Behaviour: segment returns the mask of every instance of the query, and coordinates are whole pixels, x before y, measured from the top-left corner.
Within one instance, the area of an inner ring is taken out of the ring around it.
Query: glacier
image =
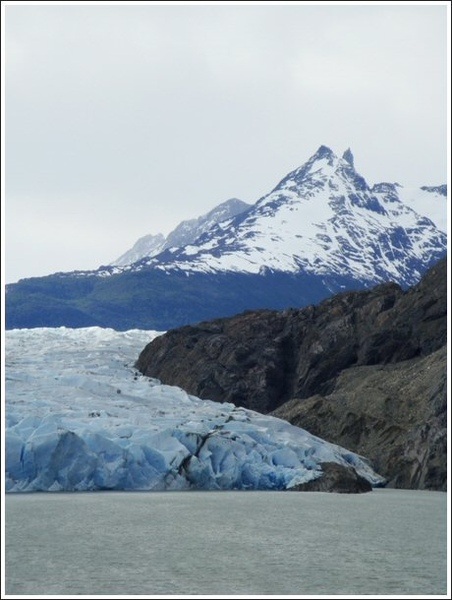
[[[322,463],[333,462],[352,467],[373,486],[384,485],[384,479],[372,470],[366,459],[317,437],[282,420],[224,403],[202,400],[177,387],[162,385],[158,380],[145,377],[135,370],[134,363],[141,349],[159,333],[154,331],[134,330],[123,332],[95,327],[77,329],[61,328],[13,329],[5,333],[5,384],[6,492],[116,490],[246,490],[284,490],[322,476]]]

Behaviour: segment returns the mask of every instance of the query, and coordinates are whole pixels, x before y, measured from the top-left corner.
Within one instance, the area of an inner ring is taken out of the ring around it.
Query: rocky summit
[[[250,311],[231,318],[215,320],[173,330],[151,342],[140,355],[136,365],[142,373],[180,387],[202,398],[228,402],[284,418],[331,442],[339,444],[368,457],[378,472],[389,480],[390,485],[403,488],[446,489],[446,413],[447,272],[445,259],[432,267],[419,283],[405,291],[395,284],[384,284],[367,291],[339,294],[317,305],[301,309]]]

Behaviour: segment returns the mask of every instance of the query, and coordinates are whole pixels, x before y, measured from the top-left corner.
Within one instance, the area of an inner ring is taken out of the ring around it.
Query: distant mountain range
[[[133,247],[110,264],[117,266],[123,266],[130,265],[144,258],[149,258],[157,255],[165,250],[173,247],[176,248],[185,246],[189,244],[195,243],[196,239],[222,221],[227,220],[243,212],[251,206],[235,197],[222,203],[206,214],[194,219],[182,221],[166,238],[163,234],[149,234],[137,240]]]
[[[404,287],[417,283],[426,270],[446,254],[447,246],[446,232],[446,185],[408,189],[397,183],[380,183],[371,187],[355,169],[352,152],[348,150],[340,157],[324,145],[307,162],[289,174],[268,194],[250,206],[236,199],[225,202],[203,217],[181,223],[166,239],[161,235],[144,237],[112,264],[93,271],[79,271],[23,280],[7,286],[6,309],[6,327],[68,326],[73,327],[97,325],[121,329],[139,328],[166,329],[217,317],[232,315],[246,309],[300,307],[317,302],[339,291],[367,288],[378,283],[393,281]]]

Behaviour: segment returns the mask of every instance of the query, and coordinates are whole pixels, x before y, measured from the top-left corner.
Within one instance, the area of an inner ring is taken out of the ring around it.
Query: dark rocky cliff
[[[333,297],[316,306],[282,311],[256,311],[173,330],[151,342],[140,355],[136,365],[141,372],[169,384],[177,385],[202,398],[229,402],[265,413],[271,412],[328,440],[363,454],[372,460],[376,469],[398,487],[446,489],[446,382],[447,280],[446,261],[442,260],[430,270],[419,284],[404,292],[395,284],[380,285],[369,291],[344,293]]]
[[[388,487],[446,490],[447,465],[446,354],[446,346],[424,358],[417,358],[392,364],[354,367],[343,370],[336,380],[332,392],[324,395],[316,394],[304,400],[292,399],[281,406],[272,413],[325,439],[339,444],[369,458],[375,470],[388,479]]]

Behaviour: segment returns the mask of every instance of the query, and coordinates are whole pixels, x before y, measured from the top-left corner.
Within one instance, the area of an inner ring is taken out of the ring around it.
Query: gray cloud
[[[363,6],[241,5],[128,6],[98,5],[21,6],[6,6],[6,273],[8,281],[64,270],[93,268],[114,260],[144,234],[170,231],[180,220],[200,215],[233,195],[251,203],[270,190],[287,172],[307,160],[322,143],[339,153],[351,145],[357,169],[371,182],[393,180],[408,185],[431,185],[445,183],[447,158],[446,118],[447,64],[446,5]]]

